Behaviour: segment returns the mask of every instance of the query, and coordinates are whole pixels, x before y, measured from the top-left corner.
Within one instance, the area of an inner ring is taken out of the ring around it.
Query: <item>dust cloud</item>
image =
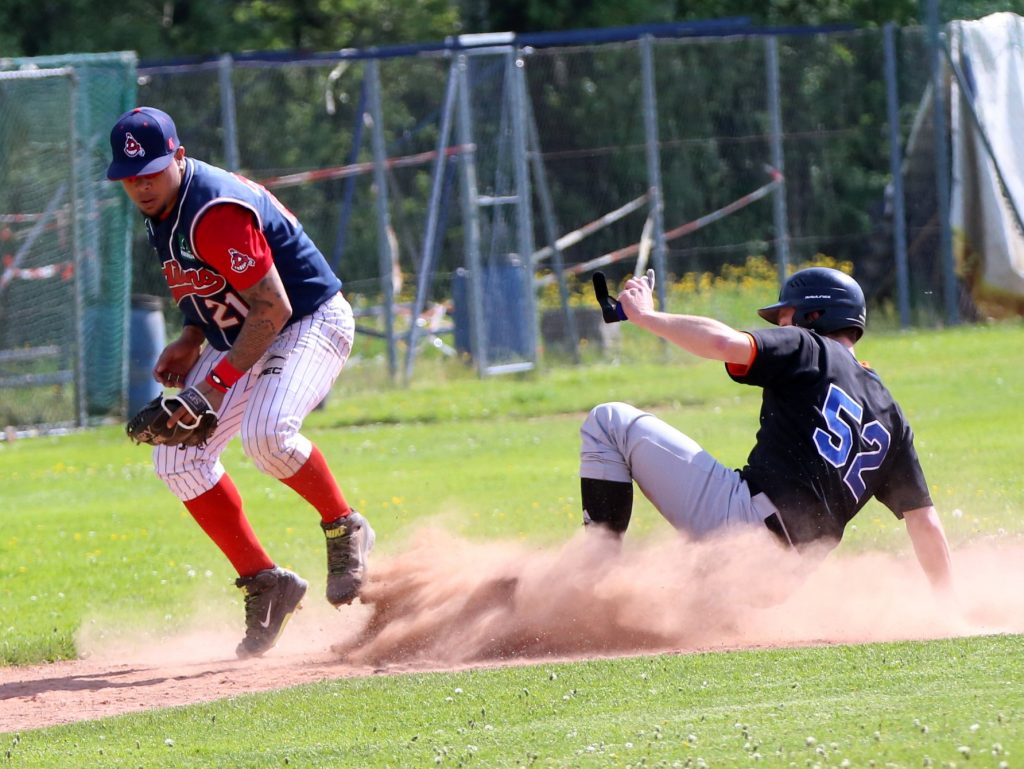
[[[260,658],[237,660],[233,652],[243,632],[241,600],[214,585],[198,586],[191,605],[178,607],[177,616],[121,617],[114,606],[84,621],[76,640],[82,659],[28,667],[0,668],[0,731],[26,729],[379,672],[436,671],[622,655],[920,639],[1024,631],[1024,544],[1019,540],[977,541],[953,551],[958,597],[955,607],[935,600],[912,554],[847,553],[842,546],[826,557],[803,559],[781,549],[763,532],[693,543],[667,532],[655,540],[628,539],[623,547],[595,532],[582,530],[561,546],[539,547],[524,543],[468,541],[439,526],[414,532],[406,545],[373,554],[362,602],[335,611],[323,598],[323,582],[310,573],[310,590],[276,647]]]
[[[1024,631],[1024,544],[973,544],[953,554],[958,593],[954,602],[935,597],[912,554],[822,552],[800,557],[777,546],[769,535],[756,531],[693,543],[673,534],[658,541],[618,543],[593,530],[582,530],[561,547],[543,549],[520,543],[470,542],[434,528],[416,533],[409,548],[392,557],[376,559],[363,598],[374,610],[356,644],[335,645],[348,663],[374,665],[422,662],[430,665],[461,664],[552,656],[577,656],[919,639]]]
[[[103,662],[144,666],[179,666],[236,660],[235,649],[244,634],[244,608],[241,596],[225,596],[224,592],[211,587],[198,590],[189,606],[180,607],[178,614],[187,617],[184,621],[158,616],[137,617],[129,624],[114,621],[109,616],[85,618],[76,635],[76,645],[80,658],[98,664]],[[370,607],[357,604],[339,611],[327,603],[322,594],[323,585],[312,582],[300,608],[291,618],[272,653],[277,656],[297,659],[312,658],[336,646],[348,646],[359,636],[370,614]]]
[[[333,660],[351,668],[434,669],[555,657],[573,658],[667,651],[679,652],[935,638],[1024,631],[1024,542],[972,542],[953,552],[958,600],[942,602],[933,594],[912,553],[843,552],[797,555],[779,547],[767,533],[756,531],[694,542],[669,532],[656,539],[618,542],[599,531],[582,529],[562,545],[543,547],[521,542],[471,541],[438,527],[418,530],[395,553],[371,555],[370,576],[359,603],[336,610],[327,604],[314,578],[303,604],[268,657],[313,660],[328,652]],[[147,666],[189,665],[232,660],[241,634],[241,601],[226,601],[224,593],[210,588],[197,594],[184,626],[155,617],[134,629],[105,618],[85,621],[75,639],[82,659],[93,661]],[[155,629],[170,624],[176,628],[166,633]]]

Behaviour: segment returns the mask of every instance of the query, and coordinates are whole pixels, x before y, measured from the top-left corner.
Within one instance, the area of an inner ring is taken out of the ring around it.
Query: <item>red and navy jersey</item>
[[[293,308],[290,323],[310,314],[341,289],[341,283],[294,215],[264,187],[241,176],[188,157],[177,202],[170,215],[161,220],[147,219],[148,238],[156,251],[173,298],[185,316],[185,324],[201,327],[210,345],[219,350],[230,350],[240,331],[249,308],[238,292],[256,283],[274,264]],[[241,224],[236,230],[242,235],[234,246],[218,238],[217,227],[208,225],[203,236],[204,218],[206,226],[212,221]],[[215,250],[212,244],[224,246]]]
[[[859,362],[844,344],[802,328],[790,326],[751,332],[756,348],[754,360],[743,374],[727,366],[732,379],[764,389],[756,442],[741,473],[753,492],[764,492],[775,504],[792,541],[798,545],[822,539],[840,541],[846,525],[873,496],[900,518],[905,511],[933,505],[913,443],[913,434],[904,414],[876,373]]]

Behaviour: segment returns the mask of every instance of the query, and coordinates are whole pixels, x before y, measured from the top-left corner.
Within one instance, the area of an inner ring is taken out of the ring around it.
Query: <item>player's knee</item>
[[[252,429],[243,429],[241,436],[243,451],[260,471],[278,478],[289,477],[299,470],[306,457],[300,450],[298,443],[298,426],[284,422],[273,425],[262,426]]]
[[[174,446],[156,446],[152,454],[154,469],[157,476],[173,494],[181,499],[191,499],[209,489],[217,482],[218,474],[215,461],[198,455],[191,451],[186,451]]]
[[[596,429],[603,434],[616,432],[623,427],[627,426],[643,412],[628,404],[620,402],[606,402],[593,407],[584,421],[581,431],[586,432]]]
[[[287,432],[276,429],[277,425],[270,425],[265,429],[255,429],[243,430],[240,437],[244,453],[259,466],[266,461],[270,461],[284,453],[288,438]]]
[[[154,470],[158,478],[166,482],[182,474],[184,468],[176,455],[179,447],[173,446],[160,445],[154,447],[152,453],[152,459]]]

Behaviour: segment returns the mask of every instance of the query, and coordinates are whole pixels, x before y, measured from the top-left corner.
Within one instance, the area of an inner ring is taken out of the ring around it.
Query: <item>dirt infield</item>
[[[866,554],[829,556],[807,575],[805,564],[754,537],[723,539],[697,545],[680,540],[632,545],[620,553],[614,543],[580,535],[559,548],[539,549],[520,544],[467,542],[435,530],[418,534],[410,550],[375,561],[363,604],[337,612],[311,595],[288,627],[280,644],[262,659],[239,661],[232,654],[241,633],[232,618],[205,619],[171,639],[126,638],[111,628],[102,633],[82,633],[79,643],[84,659],[30,667],[0,668],[0,732],[12,732],[125,713],[207,701],[314,682],[349,677],[650,653],[936,638],[996,632],[1024,632],[1024,595],[1013,588],[1024,580],[1024,544],[976,544],[954,553],[959,599],[957,608],[935,600],[911,555]]]

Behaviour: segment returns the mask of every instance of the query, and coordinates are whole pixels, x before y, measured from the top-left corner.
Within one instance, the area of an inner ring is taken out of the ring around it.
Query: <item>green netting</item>
[[[83,424],[95,418],[123,413],[126,393],[130,275],[129,205],[119,188],[105,180],[109,129],[116,117],[135,102],[135,54],[90,54],[6,60],[7,69],[0,72],[0,425],[17,427]]]

